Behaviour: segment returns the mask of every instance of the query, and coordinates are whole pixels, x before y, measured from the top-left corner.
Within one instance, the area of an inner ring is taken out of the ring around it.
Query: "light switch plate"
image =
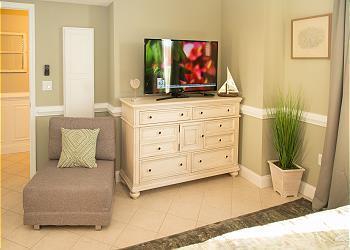
[[[42,81],[42,90],[45,91],[52,91],[53,87],[52,86],[52,81]]]

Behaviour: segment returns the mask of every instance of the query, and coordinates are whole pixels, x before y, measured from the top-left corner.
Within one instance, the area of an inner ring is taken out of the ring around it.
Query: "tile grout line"
[[[141,208],[139,207],[141,206],[137,205],[137,209],[135,210],[133,214],[129,219],[125,226],[121,231],[117,237],[114,241],[112,245],[112,247],[116,247],[120,248],[116,245],[116,243],[123,233],[130,224],[131,219],[135,216],[136,212]],[[130,196],[129,198],[131,199]],[[123,183],[122,185],[124,185]]]
[[[158,236],[163,225],[167,216],[172,214],[169,214],[169,211],[174,201],[176,196],[177,196],[179,192],[179,188],[178,186],[176,194],[174,196],[171,201],[169,206],[166,212],[163,220],[160,226],[156,236],[158,237]]]
[[[198,213],[195,227],[196,229],[198,227],[198,223],[200,215],[204,201],[205,197],[205,193],[207,192],[207,187],[203,194],[203,196],[201,202],[200,208]]]
[[[17,242],[7,238],[3,236],[1,238],[11,242],[11,243],[15,243],[13,244],[18,245],[27,249],[31,249],[33,247],[28,247],[21,244]]]

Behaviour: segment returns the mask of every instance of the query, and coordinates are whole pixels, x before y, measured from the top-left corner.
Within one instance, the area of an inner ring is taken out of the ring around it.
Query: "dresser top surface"
[[[156,99],[162,97],[160,96],[153,96],[141,97],[137,97],[135,101],[133,98],[119,98],[123,105],[124,104],[132,107],[151,106],[155,105],[160,106],[170,105],[175,104],[173,105],[178,105],[189,104],[187,105],[195,104],[199,104],[203,103],[204,104],[208,102],[225,102],[229,101],[238,103],[241,102],[242,98],[240,97],[220,97],[216,95],[215,96],[209,97],[199,97],[179,98],[169,99],[157,101]]]

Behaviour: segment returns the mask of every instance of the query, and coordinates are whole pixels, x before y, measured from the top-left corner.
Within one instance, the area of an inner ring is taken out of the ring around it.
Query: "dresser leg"
[[[234,177],[238,176],[239,172],[237,171],[233,172],[228,173],[233,177]]]
[[[132,199],[136,199],[140,196],[140,192],[130,192],[129,194]]]

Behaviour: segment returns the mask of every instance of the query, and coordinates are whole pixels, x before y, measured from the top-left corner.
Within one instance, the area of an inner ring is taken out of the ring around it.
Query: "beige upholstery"
[[[115,127],[114,120],[109,117],[103,117],[91,119],[89,118],[72,118],[58,117],[54,117],[50,119],[49,128],[49,159],[54,160],[58,160],[60,157],[62,145],[62,141],[61,128],[74,129],[93,129],[100,128],[100,131],[97,140],[96,159],[105,160],[115,160]]]
[[[80,118],[51,118],[50,123],[50,137],[49,150],[51,159],[47,165],[39,171],[25,187],[23,191],[24,224],[29,225],[108,225],[111,219],[114,184],[115,133],[114,122],[113,118],[96,118],[92,119]],[[69,128],[100,128],[102,136],[97,139],[97,151],[99,155],[99,160],[97,160],[97,168],[57,168],[58,161],[56,157],[61,152],[60,133],[60,127]]]

